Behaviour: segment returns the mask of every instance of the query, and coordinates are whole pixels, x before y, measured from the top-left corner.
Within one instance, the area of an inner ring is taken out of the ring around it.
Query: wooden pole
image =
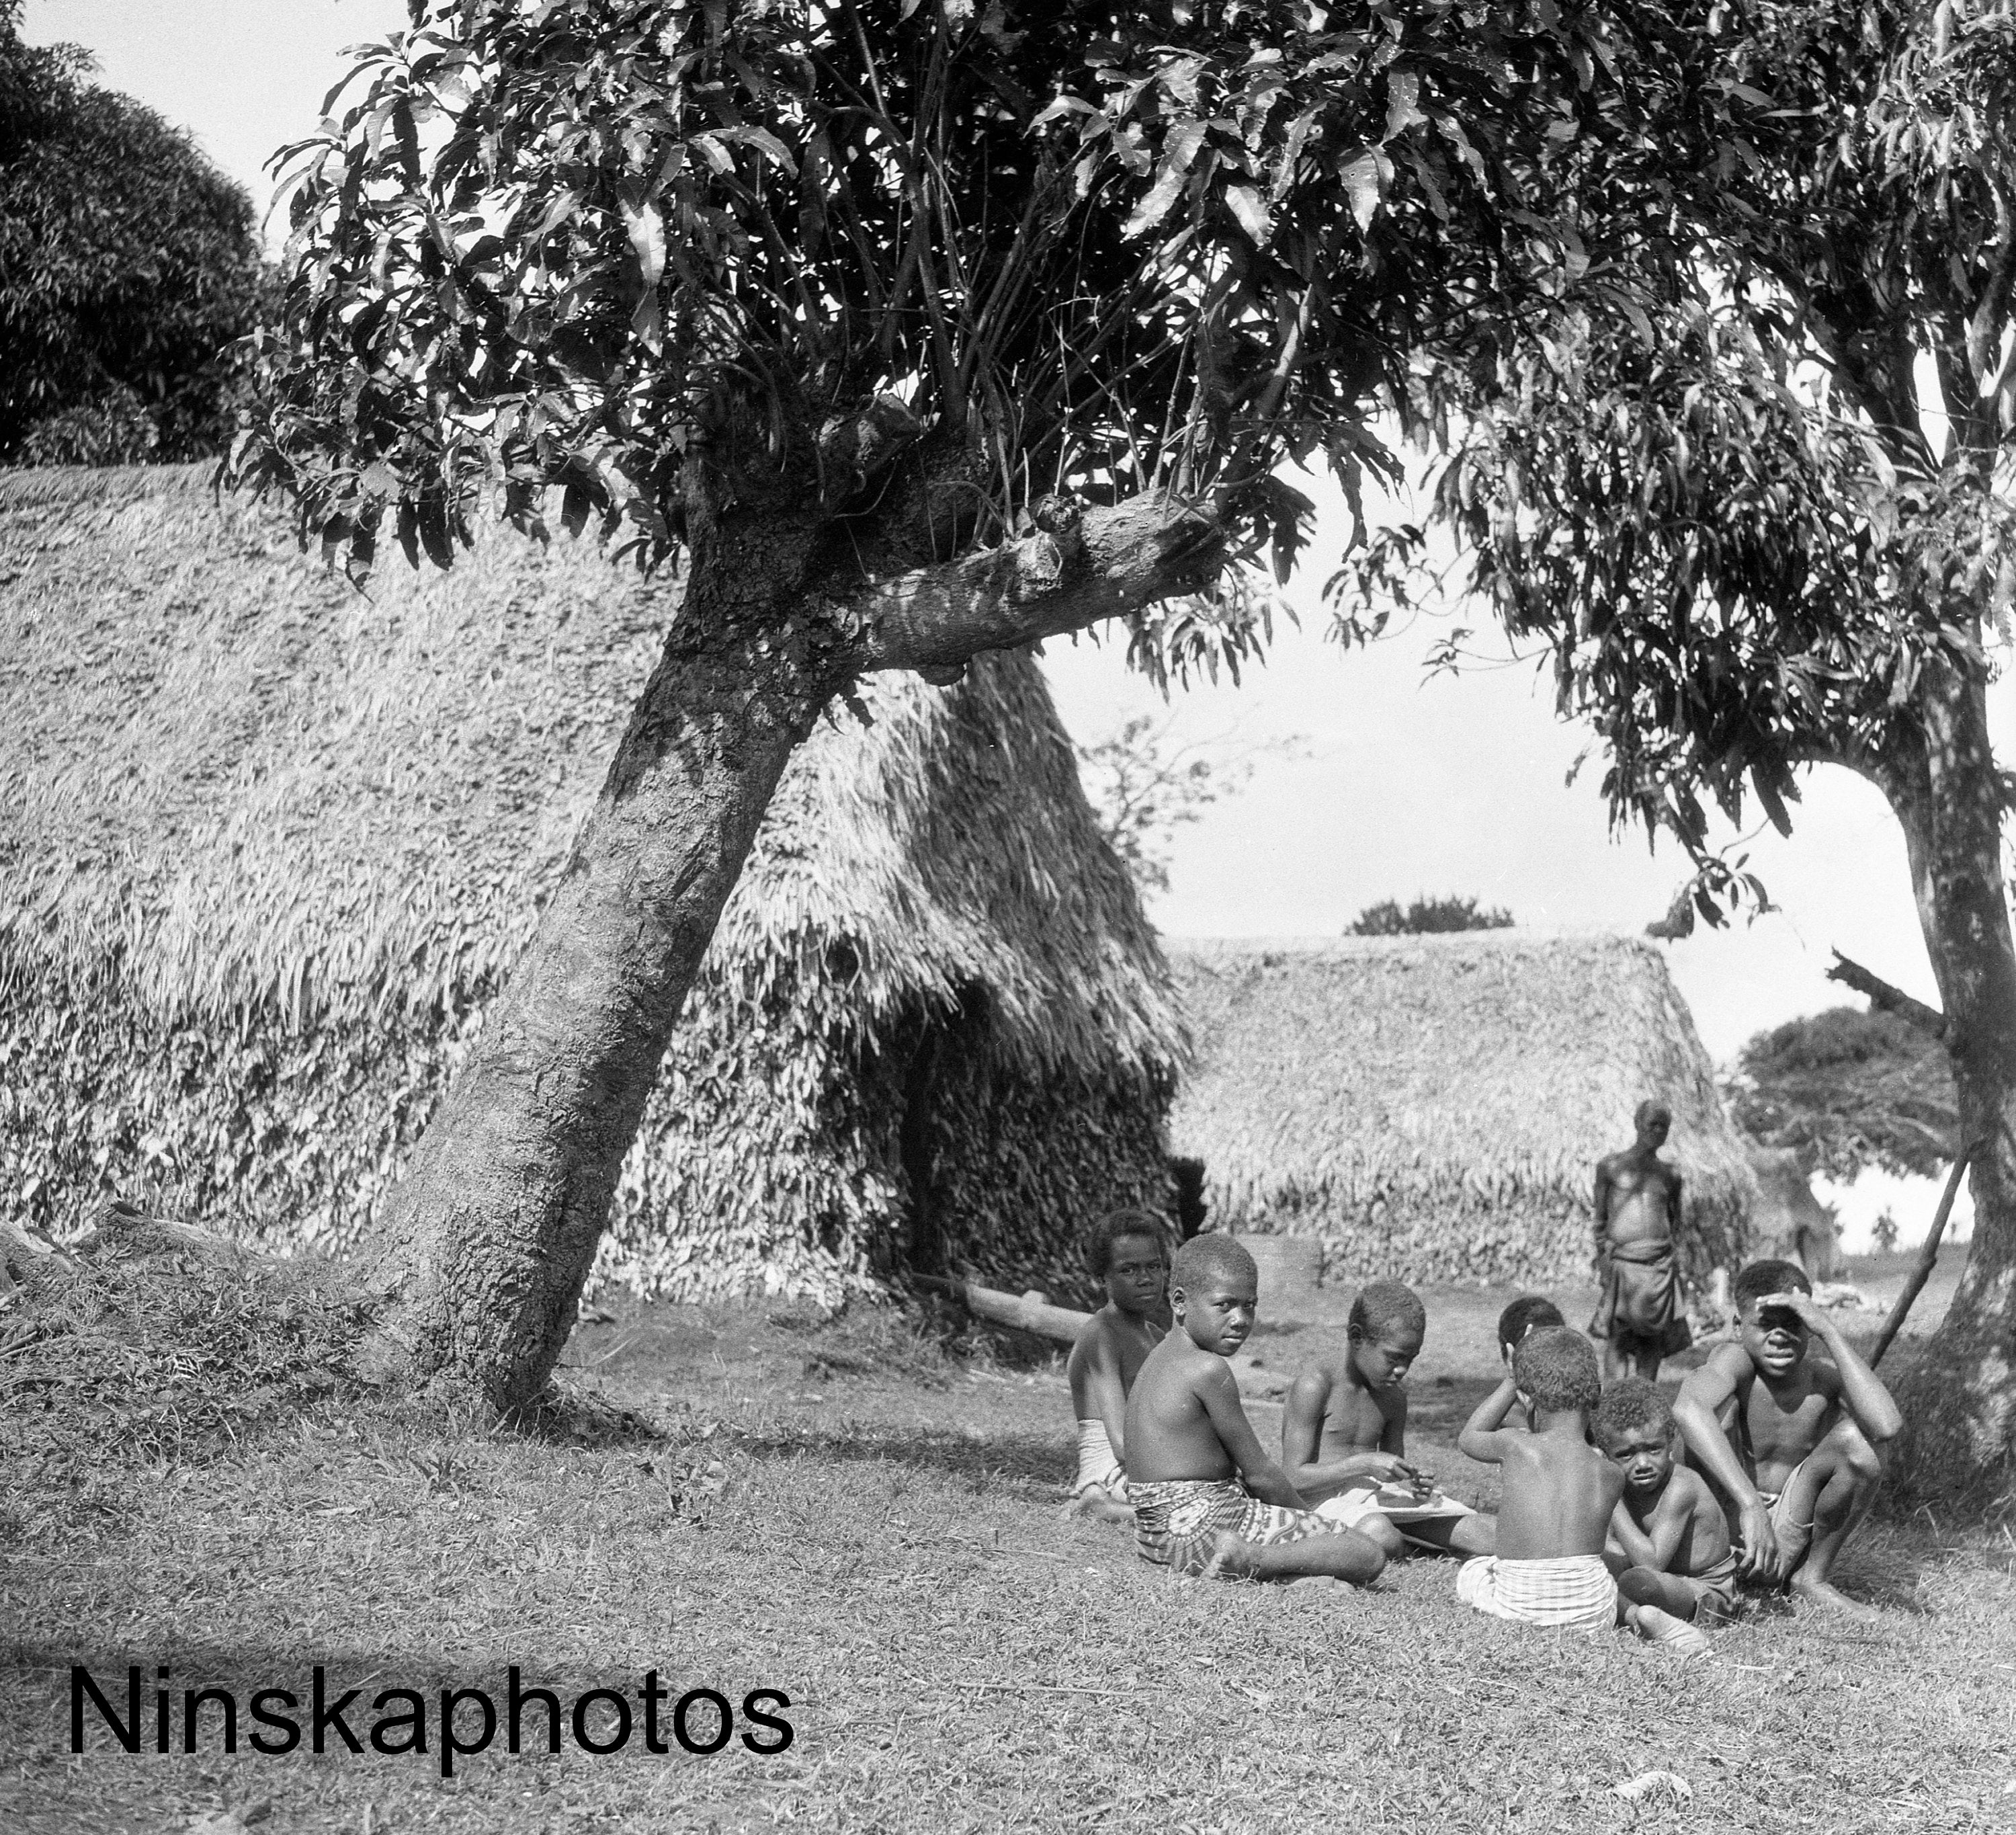
[[[1962,1151],[1952,1167],[1930,1230],[1919,1253],[1917,1260],[1867,1359],[1872,1369],[1877,1365],[1899,1331],[1907,1314],[1935,1265],[1940,1242],[1973,1150],[1971,1147]]]

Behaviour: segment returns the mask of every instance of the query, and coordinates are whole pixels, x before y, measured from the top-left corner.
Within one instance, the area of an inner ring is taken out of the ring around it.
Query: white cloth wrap
[[[1593,1632],[1611,1630],[1616,1624],[1618,1595],[1615,1584],[1601,1556],[1588,1555],[1546,1559],[1510,1559],[1492,1556],[1467,1560],[1456,1574],[1456,1590],[1460,1601],[1487,1615],[1533,1625]]]
[[[1078,1472],[1071,1494],[1075,1498],[1094,1491],[1123,1501],[1128,1495],[1124,1469],[1113,1451],[1103,1421],[1096,1418],[1077,1421]]]

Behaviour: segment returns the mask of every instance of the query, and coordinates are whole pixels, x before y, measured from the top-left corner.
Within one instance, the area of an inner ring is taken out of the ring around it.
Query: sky
[[[1124,642],[1052,642],[1044,662],[1063,718],[1081,742],[1096,741],[1137,712],[1168,719],[1171,742],[1247,758],[1252,771],[1242,791],[1176,834],[1168,891],[1150,899],[1150,914],[1169,937],[1337,936],[1369,903],[1421,893],[1474,896],[1532,925],[1636,932],[1663,912],[1687,867],[1670,844],[1650,853],[1642,831],[1611,835],[1599,790],[1600,757],[1571,786],[1567,775],[1591,736],[1555,716],[1550,686],[1532,665],[1490,653],[1488,616],[1456,605],[1445,618],[1478,629],[1481,662],[1459,676],[1424,680],[1422,658],[1443,621],[1426,617],[1369,648],[1348,651],[1328,640],[1319,587],[1341,553],[1348,525],[1334,494],[1312,486],[1323,512],[1311,556],[1285,594],[1301,624],[1281,625],[1266,663],[1238,683],[1175,690],[1168,703],[1124,665]],[[1824,978],[1834,948],[1929,1003],[1937,999],[1908,884],[1901,835],[1877,791],[1842,771],[1823,769],[1809,775],[1789,841],[1766,828],[1750,845],[1751,861],[1779,909],[1753,923],[1664,946],[1671,972],[1712,1058],[1726,1065],[1754,1033],[1854,997]],[[265,206],[272,188],[263,166],[277,146],[313,132],[326,92],[344,74],[343,48],[405,27],[400,0],[27,0],[23,28],[31,41],[78,42],[95,54],[103,83],[142,99],[193,136]],[[1881,1204],[1895,1206],[1908,1243],[1918,1231],[1906,1213],[1931,1207],[1920,1186],[1848,1195],[1843,1213],[1857,1240]],[[2016,760],[2016,680],[1993,690],[1997,755]]]

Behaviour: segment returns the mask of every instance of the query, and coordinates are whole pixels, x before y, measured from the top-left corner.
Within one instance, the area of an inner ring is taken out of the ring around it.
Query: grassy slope
[[[1479,1619],[1455,1605],[1449,1563],[1407,1563],[1363,1595],[1173,1583],[1135,1559],[1121,1531],[1059,1520],[1069,1408],[1057,1368],[949,1363],[873,1316],[810,1333],[726,1310],[661,1309],[578,1337],[572,1388],[639,1410],[666,1431],[659,1440],[583,1424],[543,1439],[454,1436],[393,1414],[323,1405],[216,1461],[8,1473],[0,1542],[0,1825],[20,1831],[162,1830],[210,1809],[270,1805],[259,1830],[807,1829],[1568,1830],[1949,1830],[2016,1826],[2006,1714],[2016,1673],[2016,1581],[1983,1557],[1983,1534],[1924,1523],[1873,1530],[1844,1579],[1896,1608],[1874,1629],[1773,1618],[1721,1635],[1719,1664],[1684,1667],[1622,1640],[1564,1639]],[[432,1757],[131,1756],[105,1747],[68,1756],[67,1664],[120,1675],[128,1661],[171,1664],[178,1685],[297,1685],[319,1660],[345,1686],[501,1685],[507,1664],[570,1693],[659,1668],[671,1685],[783,1689],[799,1737],[783,1756],[473,1757],[446,1783]],[[1490,1321],[1503,1295],[1439,1295],[1416,1387],[1415,1448],[1457,1489],[1488,1503],[1491,1488],[1449,1443],[1491,1375]],[[1315,1325],[1255,1347],[1283,1369],[1338,1334],[1329,1298]],[[1654,1767],[1685,1778],[1694,1796],[1625,1803],[1610,1787]]]

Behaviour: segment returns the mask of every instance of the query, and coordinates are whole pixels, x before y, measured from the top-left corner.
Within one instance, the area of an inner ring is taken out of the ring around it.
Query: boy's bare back
[[[1129,1392],[1125,1424],[1129,1478],[1137,1481],[1224,1479],[1233,1476],[1237,1465],[1213,1418],[1230,1407],[1244,1418],[1235,1379],[1226,1357],[1200,1347],[1184,1332],[1174,1332],[1162,1339],[1143,1361]]]
[[[1545,1559],[1601,1553],[1605,1547],[1609,1523],[1623,1488],[1623,1476],[1611,1462],[1578,1437],[1549,1430],[1500,1433],[1502,1499],[1498,1517],[1498,1552],[1509,1559]]]

